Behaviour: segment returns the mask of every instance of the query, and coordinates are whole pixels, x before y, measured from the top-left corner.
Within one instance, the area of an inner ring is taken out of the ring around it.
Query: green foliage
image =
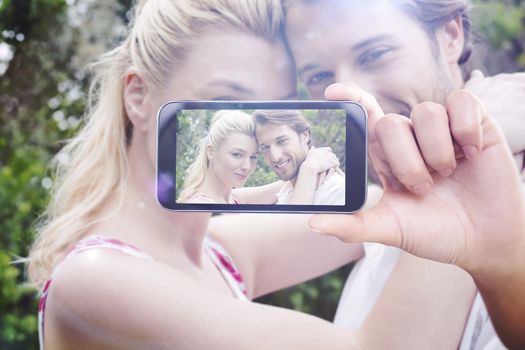
[[[26,349],[35,347],[37,322],[36,315],[37,302],[34,290],[22,286],[23,278],[23,265],[13,265],[12,261],[18,256],[26,256],[28,247],[32,239],[31,227],[38,214],[42,210],[46,196],[46,190],[42,185],[49,181],[46,175],[45,165],[49,160],[49,154],[39,147],[31,146],[20,146],[14,150],[12,156],[0,169],[0,232],[4,233],[0,238],[0,279],[1,283],[0,292],[0,348],[5,349],[10,344],[16,348]],[[6,138],[0,138],[0,143],[6,143]]]
[[[23,285],[25,278],[23,264],[12,264],[18,257],[26,257],[34,234],[34,223],[47,202],[48,190],[52,183],[49,177],[48,166],[53,155],[60,147],[59,140],[64,139],[76,129],[85,104],[84,95],[79,92],[84,83],[76,77],[75,72],[68,63],[75,48],[73,37],[74,28],[64,37],[64,28],[68,28],[65,13],[67,8],[65,0],[9,1],[3,0],[0,4],[0,42],[8,43],[14,55],[0,81],[0,233],[0,321],[0,349],[38,349],[37,324],[37,309],[38,301],[34,290]]]
[[[476,24],[476,29],[481,32],[494,48],[503,48],[509,45],[523,30],[523,21],[525,18],[525,8],[511,6],[507,4],[498,2],[491,2],[489,3],[482,3],[477,6],[478,14]]]
[[[523,70],[525,67],[525,50],[524,46],[525,40],[525,1],[521,0],[506,0],[502,1],[486,0],[475,0],[474,21],[474,29],[481,41],[489,44],[491,56],[485,58],[486,68],[488,72]],[[501,62],[504,62],[503,67]]]
[[[338,269],[330,273],[318,278],[259,298],[255,301],[260,303],[283,307],[315,315],[328,321],[332,321],[334,317],[338,300],[340,296],[344,282],[348,276],[353,264],[349,264]]]

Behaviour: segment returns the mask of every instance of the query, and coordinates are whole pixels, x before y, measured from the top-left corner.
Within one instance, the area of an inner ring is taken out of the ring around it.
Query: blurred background
[[[125,34],[130,0],[0,0],[0,349],[38,349],[36,291],[23,286],[24,266],[11,264],[14,259],[26,256],[33,234],[32,224],[46,203],[52,182],[48,168],[49,161],[61,146],[61,141],[71,136],[78,128],[84,108],[89,79],[88,65],[99,55],[115,45]],[[525,0],[475,0],[476,53],[472,65],[483,70],[488,75],[504,72],[524,71],[525,65]],[[263,297],[257,301],[301,310],[331,320],[345,279],[352,266],[345,266],[331,274],[298,286]]]

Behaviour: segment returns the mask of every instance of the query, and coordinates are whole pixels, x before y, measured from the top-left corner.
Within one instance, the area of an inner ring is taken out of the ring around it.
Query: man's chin
[[[291,174],[283,174],[283,176],[278,175],[282,181],[294,181],[298,175],[298,174],[297,170],[296,172],[292,172]]]

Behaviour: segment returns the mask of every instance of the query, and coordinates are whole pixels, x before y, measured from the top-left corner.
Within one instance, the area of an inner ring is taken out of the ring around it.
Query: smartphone
[[[175,101],[164,104],[160,109],[157,116],[157,144],[156,189],[157,201],[164,208],[175,211],[247,212],[328,213],[352,213],[362,208],[366,201],[367,187],[367,117],[364,108],[357,103],[346,101]],[[328,152],[330,159],[337,157],[340,166],[315,174],[303,175],[305,160],[313,156],[316,151],[318,160],[323,161],[323,152]],[[251,135],[234,132],[222,136],[219,144],[211,144],[218,139],[214,120],[222,119],[230,125],[239,126],[247,120],[253,122],[254,131]],[[303,201],[291,200],[299,187],[309,195]],[[232,115],[239,117],[238,121],[232,122]]]

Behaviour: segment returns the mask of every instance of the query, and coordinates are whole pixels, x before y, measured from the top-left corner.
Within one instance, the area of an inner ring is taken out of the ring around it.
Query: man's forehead
[[[270,141],[276,139],[280,137],[289,135],[292,131],[293,134],[295,131],[290,125],[286,124],[267,123],[265,124],[256,124],[256,133],[258,140],[263,141]]]
[[[352,38],[362,35],[373,35],[388,28],[396,29],[387,25],[392,18],[393,13],[404,14],[399,5],[401,1],[386,0],[364,1],[359,0],[355,1],[341,0],[299,0],[290,5],[287,18],[287,29],[297,35],[299,31],[307,30],[303,35],[305,39],[315,39],[321,37],[325,37],[328,29],[337,26],[346,25],[353,30],[347,34]]]

